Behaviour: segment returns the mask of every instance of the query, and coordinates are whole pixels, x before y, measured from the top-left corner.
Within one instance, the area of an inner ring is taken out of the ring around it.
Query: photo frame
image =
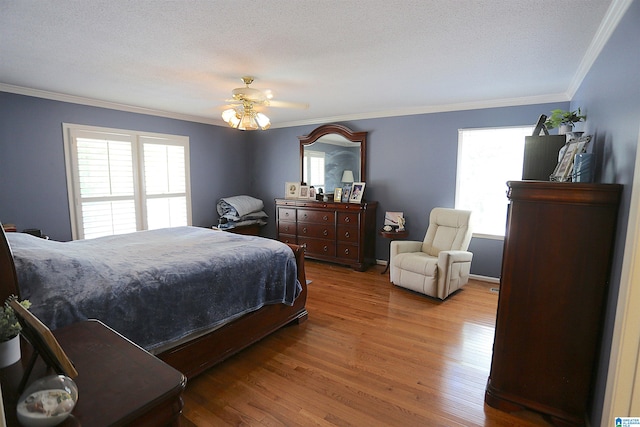
[[[551,181],[565,182],[568,181],[573,169],[573,164],[575,155],[584,152],[592,136],[585,136],[578,138],[574,138],[568,141],[561,151],[563,152],[555,169],[550,178]]]
[[[341,198],[341,202],[345,203],[349,202],[349,200],[351,192],[352,185],[351,183],[343,184]]]
[[[297,199],[299,193],[300,183],[296,182],[286,182],[285,185],[285,199]]]
[[[333,201],[336,202],[340,202],[341,200],[342,192],[342,188],[337,187],[337,188],[334,189],[334,196]]]
[[[385,215],[384,222],[383,226],[390,226],[393,228],[398,228],[400,224],[399,223],[399,218],[403,218],[403,212],[386,212]]]
[[[59,373],[63,374],[73,379],[79,374],[70,360],[48,327],[30,312],[19,304],[18,300],[12,300],[9,304],[14,311],[17,318],[22,327],[21,333],[31,344],[36,352],[41,356],[45,363]],[[25,375],[30,373],[28,370]]]
[[[308,199],[310,191],[309,190],[309,186],[305,185],[300,185],[299,189],[299,193],[298,198],[303,199]]]
[[[349,202],[352,203],[361,203],[363,196],[365,188],[365,182],[354,182],[352,186],[351,194],[349,198]]]
[[[316,191],[315,187],[311,186],[309,189],[309,199],[315,200],[316,198]]]

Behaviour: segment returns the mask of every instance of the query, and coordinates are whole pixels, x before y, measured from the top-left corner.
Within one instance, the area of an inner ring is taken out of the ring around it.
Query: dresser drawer
[[[295,235],[280,234],[278,237],[278,240],[284,243],[295,244],[297,244],[297,239]]]
[[[317,255],[332,257],[336,257],[335,246],[334,241],[328,240],[308,238],[300,236],[298,239],[298,244],[302,245],[306,245],[305,254],[310,256]]]
[[[329,224],[333,225],[335,220],[335,212],[323,210],[299,209],[298,212],[298,216],[297,218],[298,222],[318,223],[323,224]]]
[[[350,226],[338,226],[336,235],[339,242],[358,244],[359,240],[358,228]]]
[[[278,220],[281,221],[295,221],[296,219],[296,209],[292,208],[287,208],[279,207],[278,210]]]
[[[324,224],[302,223],[298,223],[297,229],[297,233],[299,236],[310,237],[325,239],[335,239],[335,228],[333,224],[328,225]]]
[[[295,235],[296,233],[296,229],[297,227],[295,222],[281,221],[279,221],[278,226],[278,230],[279,234],[286,234]]]
[[[359,219],[360,215],[359,212],[338,212],[337,215],[338,215],[338,219],[337,224],[340,225],[349,225],[358,226],[359,224]]]
[[[337,250],[336,257],[353,261],[357,260],[359,256],[359,248],[357,244],[350,244],[338,242],[337,246]]]

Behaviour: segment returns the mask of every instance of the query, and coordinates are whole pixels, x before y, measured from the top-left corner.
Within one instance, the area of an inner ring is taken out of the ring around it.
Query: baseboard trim
[[[498,278],[473,274],[470,274],[470,278],[473,279],[486,282],[498,284],[500,283],[500,279]]]

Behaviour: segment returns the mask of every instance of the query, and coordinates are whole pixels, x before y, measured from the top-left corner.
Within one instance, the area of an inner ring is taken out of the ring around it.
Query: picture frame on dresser
[[[301,183],[295,182],[286,182],[285,185],[285,199],[297,199],[299,194],[300,184]]]
[[[299,194],[298,198],[303,199],[308,199],[309,197],[309,186],[303,185],[302,184],[299,188]]]
[[[348,203],[350,198],[351,190],[352,186],[351,182],[343,185],[342,189],[341,202],[346,203]]]
[[[341,202],[342,192],[342,188],[338,187],[334,189],[334,196],[333,201],[336,202]]]
[[[354,182],[352,187],[351,194],[349,198],[349,202],[352,203],[361,203],[363,196],[366,184],[363,182]]]

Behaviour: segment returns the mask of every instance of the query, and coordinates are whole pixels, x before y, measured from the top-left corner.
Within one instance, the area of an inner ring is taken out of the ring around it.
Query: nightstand
[[[79,373],[74,380],[78,387],[78,401],[70,417],[61,426],[89,426],[93,427],[117,425],[154,426],[179,426],[183,406],[182,393],[187,382],[184,375],[149,353],[97,320],[89,320],[69,325],[52,332]],[[18,398],[16,390],[22,376],[23,370],[31,355],[31,346],[23,341],[21,361],[0,370],[4,408],[8,425],[19,425],[16,418],[16,406]],[[44,363],[39,357],[27,384],[46,375]]]

